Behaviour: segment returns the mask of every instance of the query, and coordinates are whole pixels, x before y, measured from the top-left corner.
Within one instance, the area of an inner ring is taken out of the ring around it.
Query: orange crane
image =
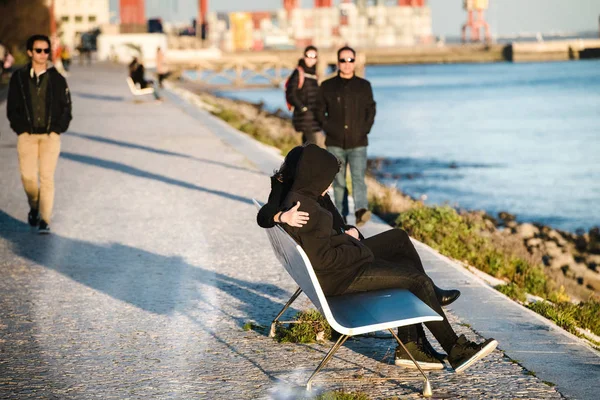
[[[463,6],[467,13],[467,22],[462,27],[462,42],[466,43],[466,32],[469,27],[471,30],[471,42],[477,42],[481,41],[480,31],[483,28],[485,32],[485,40],[487,43],[491,42],[491,39],[489,26],[485,19],[484,13],[489,7],[489,0],[463,0]]]

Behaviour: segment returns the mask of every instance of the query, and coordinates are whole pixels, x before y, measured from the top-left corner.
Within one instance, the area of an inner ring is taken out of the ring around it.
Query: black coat
[[[45,132],[34,132],[33,121],[33,112],[32,101],[29,89],[29,85],[31,64],[28,65],[15,71],[12,76],[9,85],[9,91],[7,101],[7,115],[11,128],[19,135],[25,132],[34,133],[46,133],[55,132],[60,134],[68,129],[72,116],[72,110],[70,92],[66,81],[62,75],[54,68],[48,68],[46,73],[48,78],[48,83],[46,95],[46,117]]]
[[[321,127],[315,116],[316,105],[319,92],[319,87],[315,69],[306,67],[302,59],[299,63],[299,68],[304,69],[304,82],[302,88],[298,89],[299,73],[297,69],[295,69],[289,79],[286,94],[286,101],[294,107],[292,122],[295,130],[299,132],[309,133],[321,131]],[[307,111],[302,111],[303,107],[307,107]]]
[[[349,235],[335,230],[333,226],[333,214],[320,205],[318,199],[330,184],[337,173],[339,168],[337,159],[327,151],[309,143],[303,151],[299,163],[294,183],[282,205],[287,208],[292,207],[297,201],[301,201],[300,210],[308,212],[310,216],[308,223],[300,228],[291,227],[286,224],[282,226],[303,248],[311,262],[325,295],[334,295],[343,293],[358,275],[359,277],[374,258],[373,254],[369,248]]]
[[[292,185],[287,185],[280,181],[274,176],[271,179],[271,191],[269,195],[268,201],[259,211],[257,215],[257,222],[260,227],[265,228],[271,228],[275,226],[274,216],[279,212],[287,211],[287,209],[283,208],[282,204]],[[365,238],[359,230],[355,227],[345,223],[341,215],[335,206],[329,195],[326,194],[317,200],[320,205],[332,214],[333,222],[333,228],[338,232],[344,232],[353,228],[359,232],[359,236],[361,240]]]
[[[326,145],[338,147],[345,149],[351,149],[368,145],[367,137],[373,125],[376,112],[376,105],[370,83],[366,80],[355,76],[350,79],[343,79],[339,75],[323,82],[320,88],[317,104],[316,117],[326,134]]]

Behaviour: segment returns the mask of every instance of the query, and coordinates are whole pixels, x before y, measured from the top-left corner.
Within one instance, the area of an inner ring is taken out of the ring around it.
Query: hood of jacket
[[[296,192],[312,199],[317,200],[333,181],[335,176],[339,170],[339,163],[336,157],[326,150],[321,148],[314,144],[308,144],[303,151],[297,166],[296,175],[291,191]]]

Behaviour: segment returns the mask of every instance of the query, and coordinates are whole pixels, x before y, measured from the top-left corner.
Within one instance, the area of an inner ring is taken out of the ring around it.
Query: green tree
[[[0,0],[0,43],[12,51],[19,49],[24,49],[27,38],[34,34],[42,34],[49,35],[50,31],[50,22],[49,11],[45,0]]]

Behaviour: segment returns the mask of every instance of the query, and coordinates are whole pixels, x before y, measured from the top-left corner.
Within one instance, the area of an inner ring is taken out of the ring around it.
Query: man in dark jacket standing
[[[30,207],[28,221],[31,226],[38,226],[39,233],[49,233],[54,197],[54,176],[60,152],[60,133],[66,131],[72,118],[70,93],[66,81],[54,67],[48,68],[48,60],[51,50],[49,37],[43,35],[34,35],[27,40],[27,52],[32,61],[28,65],[16,71],[11,77],[7,102],[7,114],[11,127],[18,134],[17,147],[21,177]]]
[[[313,46],[308,46],[304,51],[304,57],[298,61],[298,66],[293,72],[287,84],[286,93],[286,99],[289,105],[293,106],[293,125],[296,131],[302,133],[302,137],[303,143],[312,143],[316,144],[320,147],[325,148],[325,139],[323,135],[321,127],[315,116],[315,110],[319,91],[318,78],[316,74],[316,67],[318,56],[317,48]]]
[[[338,75],[323,82],[320,89],[317,105],[317,118],[321,123],[326,135],[326,145],[328,150],[340,160],[341,168],[334,181],[334,196],[336,205],[345,219],[348,214],[346,179],[346,165],[349,164],[352,182],[353,197],[355,205],[356,225],[361,226],[372,216],[368,209],[367,190],[365,179],[367,163],[367,155],[368,135],[374,122],[376,107],[371,86],[367,80],[355,76],[355,65],[356,53],[351,47],[343,47],[338,52]]]

